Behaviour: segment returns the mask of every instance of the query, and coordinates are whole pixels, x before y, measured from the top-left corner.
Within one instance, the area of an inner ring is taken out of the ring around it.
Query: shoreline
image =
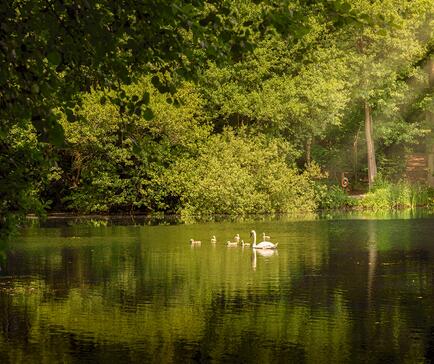
[[[137,214],[125,213],[102,213],[84,214],[64,212],[47,213],[44,217],[39,217],[35,214],[30,214],[26,215],[26,220],[31,221],[38,222],[44,225],[48,225],[71,222],[75,223],[86,222],[123,223],[141,223],[145,222],[148,225],[158,225],[163,223],[170,224],[184,224],[213,222],[258,221],[277,220],[300,221],[336,218],[336,219],[347,218],[357,218],[376,217],[399,215],[408,213],[422,216],[434,214],[434,210],[428,206],[404,207],[398,207],[386,209],[374,209],[364,208],[360,206],[347,206],[336,209],[325,209],[313,212],[287,213],[240,215],[217,214],[213,215],[183,217],[179,214],[166,214],[162,213],[148,214],[141,213]],[[352,198],[359,199],[364,198],[360,195]]]

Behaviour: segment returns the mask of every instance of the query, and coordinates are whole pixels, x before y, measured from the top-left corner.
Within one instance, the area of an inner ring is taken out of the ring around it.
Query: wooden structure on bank
[[[434,187],[434,153],[414,153],[407,156],[405,176],[408,181],[412,183],[423,183],[428,185]]]

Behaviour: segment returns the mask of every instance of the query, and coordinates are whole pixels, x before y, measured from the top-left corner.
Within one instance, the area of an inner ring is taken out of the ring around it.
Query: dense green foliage
[[[335,186],[327,192],[327,186],[338,183],[341,172],[351,172],[352,187],[358,187],[366,174],[366,153],[363,129],[363,110],[369,110],[373,123],[378,170],[392,181],[403,177],[405,154],[429,140],[433,121],[433,28],[434,4],[428,0],[403,3],[397,0],[347,2],[343,1],[255,2],[156,1],[136,2],[11,0],[1,4],[0,51],[1,76],[0,189],[2,231],[16,223],[16,218],[30,212],[69,210],[80,212],[174,212],[186,215],[311,211],[321,207],[334,207],[352,204]]]
[[[62,162],[51,173],[51,198],[67,208],[81,212],[146,211],[167,211],[178,212],[185,215],[222,214],[243,214],[281,212],[291,212],[295,210],[313,211],[317,206],[313,179],[321,177],[319,170],[313,166],[300,174],[294,164],[296,152],[287,141],[281,138],[272,138],[245,129],[225,129],[222,133],[214,134],[205,117],[203,102],[192,85],[186,84],[178,90],[176,97],[182,103],[178,106],[168,104],[164,96],[154,90],[148,80],[144,79],[141,83],[127,88],[127,94],[133,94],[147,88],[151,94],[151,107],[156,116],[149,120],[135,116],[121,115],[113,105],[97,103],[101,94],[94,92],[85,98],[79,114],[83,119],[71,124],[65,118],[63,122],[67,147]]]

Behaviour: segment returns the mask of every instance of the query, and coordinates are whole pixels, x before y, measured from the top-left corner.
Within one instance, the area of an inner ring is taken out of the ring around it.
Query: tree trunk
[[[310,135],[307,139],[306,144],[306,165],[309,166],[311,162],[311,154],[312,138]]]
[[[353,184],[356,184],[358,180],[358,145],[359,137],[361,126],[360,126],[358,130],[354,139],[353,146],[353,166],[354,180]]]
[[[365,119],[365,129],[367,148],[368,170],[368,175],[369,189],[371,189],[377,173],[377,168],[375,156],[375,152],[373,136],[373,129],[371,111],[369,106],[367,102],[364,103]]]
[[[430,91],[434,91],[434,56],[432,56],[427,65],[429,78],[429,85]],[[427,120],[428,126],[432,128],[434,124],[434,113],[431,111],[427,111]]]

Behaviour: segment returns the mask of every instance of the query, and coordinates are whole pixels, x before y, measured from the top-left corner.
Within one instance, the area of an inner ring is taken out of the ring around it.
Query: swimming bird
[[[192,239],[190,239],[190,243],[196,245],[202,244],[201,243],[201,241]]]
[[[239,243],[240,241],[240,235],[238,234],[237,233],[234,237],[234,242]]]
[[[244,246],[250,246],[251,244],[252,243],[247,243],[243,241],[245,240],[241,240],[241,245]]]
[[[228,247],[234,247],[238,245],[238,242],[235,242],[227,241],[226,244]]]
[[[272,238],[264,233],[266,232],[263,232],[262,237],[263,237],[263,241],[267,241],[268,239],[268,241]]]
[[[216,242],[216,238],[214,234],[211,239],[211,243],[215,244]]]
[[[274,244],[270,242],[266,241],[263,241],[258,244],[256,244],[256,234],[255,230],[252,230],[250,234],[253,238],[253,243],[252,248],[255,249],[276,249],[278,244],[279,243]]]

